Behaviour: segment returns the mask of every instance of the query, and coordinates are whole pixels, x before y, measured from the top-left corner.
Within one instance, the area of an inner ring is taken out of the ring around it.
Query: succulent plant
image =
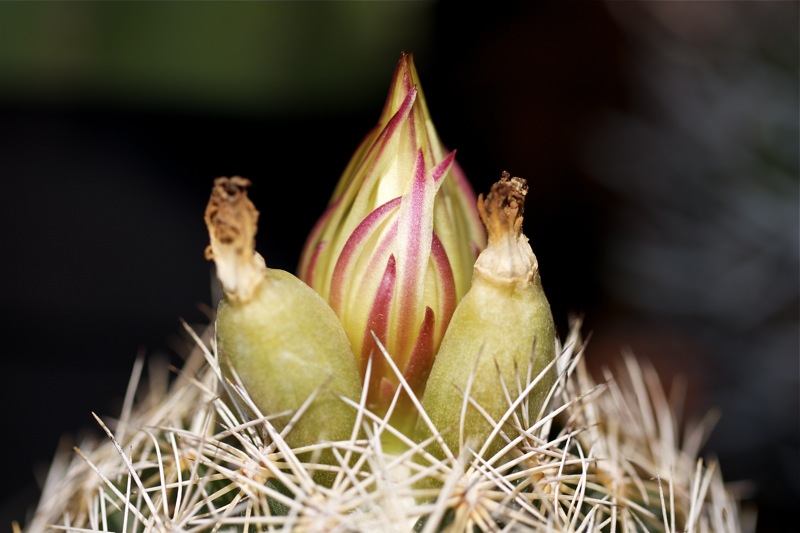
[[[743,531],[739,507],[714,463],[707,464],[698,455],[710,424],[685,427],[651,368],[628,356],[621,372],[608,370],[599,383],[586,369],[580,321],[574,321],[564,342],[557,338],[533,252],[521,230],[526,180],[503,175],[485,198],[474,199],[467,183],[434,134],[409,55],[402,56],[379,128],[367,137],[340,181],[330,207],[308,239],[298,277],[268,268],[255,247],[258,212],[246,195],[250,181],[240,177],[216,179],[205,215],[211,243],[206,256],[214,261],[224,293],[214,324],[199,332],[185,326],[197,345],[174,381],[163,368],[148,388],[139,386],[144,360],[137,360],[121,416],[110,421],[94,416],[107,437],[60,451],[53,461],[39,503],[23,531],[275,531],[452,531],[612,532]],[[486,250],[480,220],[488,230]]]
[[[365,435],[293,449],[266,415],[255,417],[232,409],[218,394],[224,380],[210,329],[195,335],[197,347],[170,389],[148,389],[141,403],[128,403],[118,419],[99,423],[108,435],[106,440],[80,442],[74,454],[62,449],[52,463],[40,501],[24,531],[258,531],[276,529],[299,531],[522,531],[545,532],[588,531],[623,532],[660,531],[743,532],[738,504],[726,488],[716,463],[707,464],[697,455],[709,425],[685,428],[652,369],[628,355],[622,372],[609,371],[598,384],[585,367],[579,321],[557,353],[561,372],[551,391],[554,401],[552,409],[535,419],[513,417],[520,433],[508,443],[512,460],[501,463],[472,454],[441,460],[428,451],[431,440],[418,443],[406,438],[409,449],[401,454],[386,453],[381,443],[385,431],[404,438],[397,430],[362,405],[341,400],[356,409]],[[310,451],[329,452],[338,459],[336,465],[318,465],[298,457]],[[330,485],[315,482],[314,471],[325,467],[335,475]],[[508,397],[512,406],[524,402],[531,389],[524,386],[522,394]],[[419,488],[419,479],[435,478],[439,488]],[[142,364],[138,364],[128,397],[134,397]],[[242,401],[254,403],[242,386]]]

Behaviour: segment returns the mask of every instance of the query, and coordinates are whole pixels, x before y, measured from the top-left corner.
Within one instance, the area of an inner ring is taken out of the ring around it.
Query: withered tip
[[[210,236],[210,244],[205,251],[205,258],[215,261],[218,276],[227,295],[242,300],[247,300],[263,276],[263,260],[255,251],[255,238],[259,214],[251,200],[248,198],[247,191],[251,184],[250,180],[239,176],[215,178],[212,190],[205,213],[205,222]]]
[[[509,173],[504,171],[501,176],[500,180],[494,183],[486,197],[483,194],[479,194],[477,206],[480,217],[486,229],[490,240],[497,238],[513,230],[516,236],[521,235],[525,199],[528,189],[526,180],[518,177],[511,177]]]
[[[205,213],[205,221],[212,240],[216,240],[220,243],[226,245],[237,243],[238,247],[243,248],[249,246],[254,249],[254,243],[249,241],[254,238],[256,232],[259,213],[247,195],[247,190],[251,185],[250,180],[239,176],[229,177],[220,177],[215,179],[210,198]],[[205,255],[209,259],[213,259],[213,252],[208,248]]]

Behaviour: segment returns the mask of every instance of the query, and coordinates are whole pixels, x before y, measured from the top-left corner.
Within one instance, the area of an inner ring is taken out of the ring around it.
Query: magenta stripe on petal
[[[433,180],[437,185],[437,190],[443,179],[451,168],[455,160],[456,151],[451,151],[432,171]]]
[[[312,253],[305,263],[305,266],[301,272],[301,278],[308,286],[314,287],[314,281],[316,265],[320,254],[327,244],[327,241],[320,241],[314,249]]]
[[[452,315],[457,304],[456,297],[456,289],[454,276],[451,264],[444,247],[436,233],[434,232],[431,247],[431,255],[437,279],[437,287],[438,293],[434,299],[439,305],[436,313],[440,320],[440,322],[438,326],[439,330],[436,335],[438,343],[444,335]],[[439,346],[434,346],[437,351]]]
[[[396,276],[396,261],[394,256],[390,255],[379,286],[371,305],[368,318],[363,337],[361,353],[355,355],[360,356],[360,366],[363,380],[369,356],[373,359],[369,386],[369,397],[378,393],[380,380],[384,374],[385,362],[379,351],[371,332],[374,332],[380,342],[386,345],[390,311],[395,288]]]
[[[426,247],[425,230],[432,231],[432,187],[429,187],[422,150],[419,149],[415,163],[414,176],[409,193],[403,197],[400,211],[401,223],[400,244],[405,245],[403,249],[404,254],[401,260],[403,267],[401,274],[401,281],[419,281],[419,271],[423,270],[423,258],[426,258]],[[428,220],[431,224],[426,228]]]
[[[388,255],[394,255],[393,252],[396,243],[399,225],[399,221],[396,217],[392,217],[388,227],[382,232],[377,242],[371,243],[370,247],[371,253],[368,261],[365,266],[362,262],[359,270],[367,275],[380,269],[387,259]],[[356,285],[363,285],[362,279],[355,279]]]
[[[420,327],[413,350],[409,358],[406,368],[402,370],[404,377],[414,392],[419,396],[423,390],[432,366],[434,355],[434,343],[435,315],[433,311],[430,307],[426,307],[424,318]]]
[[[376,140],[376,144],[385,143],[387,137],[391,136],[412,112],[418,93],[416,88],[412,88],[404,99],[397,111],[388,122]]]
[[[423,153],[419,149],[415,165],[415,173],[409,193],[405,195],[398,214],[401,224],[398,233],[398,283],[403,289],[399,296],[396,309],[398,331],[407,333],[398,337],[398,357],[403,358],[409,347],[406,338],[409,332],[415,330],[421,313],[424,294],[425,271],[427,269],[433,231],[433,211],[434,189],[433,184],[426,171]]]
[[[342,174],[334,192],[334,197],[339,199],[347,197],[346,204],[349,205],[360,189],[363,178],[358,172],[368,158],[370,153],[374,150],[375,140],[380,134],[383,128],[382,124],[378,124],[371,129],[358,146]]]
[[[367,240],[401,202],[401,196],[385,203],[367,215],[351,234],[337,259],[332,278],[329,301],[334,310],[338,310],[341,305],[346,282],[350,281],[349,275]]]
[[[363,307],[363,294],[370,294],[376,289],[380,282],[377,278],[384,269],[389,257],[394,256],[393,251],[397,237],[399,222],[395,216],[387,222],[388,226],[380,232],[377,241],[370,239],[368,245],[370,252],[367,257],[360,256],[356,266],[349,267],[349,283],[343,292],[342,300],[339,304],[338,308],[343,322],[348,321],[349,316]]]
[[[357,166],[351,167],[350,163],[346,172],[350,177],[347,197],[351,200],[363,187],[371,187],[371,185],[364,185],[372,180],[379,180],[381,176],[376,176],[374,172],[375,166],[380,159],[391,139],[398,133],[402,131],[401,127],[413,109],[418,92],[414,87],[406,96],[396,112],[379,132],[375,133],[380,124],[365,138],[362,144],[369,144],[368,150],[362,154],[360,146],[358,153],[359,160]]]
[[[381,114],[381,117],[391,113],[391,107],[394,102],[396,97],[396,93],[400,92],[402,94],[406,93],[412,89],[412,85],[409,74],[408,59],[407,55],[403,53],[393,73],[388,96]]]
[[[377,406],[381,406],[384,407],[390,405],[396,393],[397,388],[395,384],[385,377],[382,377],[379,387],[379,397],[376,401]]]
[[[406,123],[412,112],[417,95],[416,89],[412,89],[406,97],[398,110],[392,117],[384,128],[375,140],[373,145],[362,163],[356,171],[358,174],[362,174],[366,176],[372,176],[374,168],[392,138],[398,133],[402,131],[401,126]],[[364,165],[369,166],[364,169]]]

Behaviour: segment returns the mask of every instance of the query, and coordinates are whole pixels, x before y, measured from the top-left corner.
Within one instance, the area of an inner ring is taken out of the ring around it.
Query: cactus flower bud
[[[522,215],[527,187],[525,180],[504,174],[500,181],[496,182],[486,198],[479,197],[478,206],[481,218],[488,232],[488,244],[476,261],[470,290],[457,307],[433,365],[422,400],[423,407],[451,451],[457,455],[462,444],[477,448],[487,440],[493,428],[473,405],[466,408],[462,427],[462,408],[465,392],[495,421],[499,421],[510,407],[504,389],[515,399],[520,383],[524,386],[529,370],[534,380],[555,358],[555,327],[550,308],[542,287],[537,260],[522,230]],[[528,413],[531,420],[535,418],[556,378],[556,369],[552,366],[528,395]],[[429,428],[420,420],[417,424],[417,437],[421,440],[431,435]],[[485,454],[490,457],[505,445],[499,438],[495,438]],[[513,429],[505,427],[506,433],[514,435]]]
[[[293,275],[285,271],[267,268],[263,259],[254,249],[258,212],[247,196],[248,179],[234,177],[216,179],[205,215],[211,243],[206,252],[207,257],[214,260],[224,296],[218,307],[216,319],[216,338],[223,371],[231,364],[256,406],[265,415],[296,411],[315,393],[319,394],[286,437],[286,441],[294,447],[316,444],[323,440],[343,440],[349,438],[355,423],[355,411],[336,396],[341,395],[357,401],[360,395],[361,385],[351,348],[340,322],[328,304],[313,290]],[[283,429],[291,416],[272,421],[278,430]]]
[[[368,407],[380,413],[385,411],[397,389],[398,380],[377,351],[373,331],[414,391],[421,393],[436,352],[458,301],[469,288],[473,264],[486,239],[475,207],[475,193],[455,161],[454,152],[447,152],[435,132],[419,83],[411,55],[403,54],[395,71],[392,85],[378,125],[367,135],[344,171],[326,210],[306,241],[299,267],[299,276],[328,300],[343,323],[363,376],[371,355],[373,364],[368,387]]]

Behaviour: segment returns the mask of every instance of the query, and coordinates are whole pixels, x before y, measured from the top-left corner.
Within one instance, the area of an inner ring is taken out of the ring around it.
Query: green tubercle
[[[474,406],[467,406],[461,421],[465,392],[496,422],[504,416],[509,407],[504,388],[512,399],[517,397],[530,375],[533,382],[555,358],[556,332],[549,304],[543,290],[537,262],[526,237],[522,233],[522,215],[527,185],[524,180],[504,174],[485,199],[479,196],[478,208],[489,237],[488,245],[475,262],[471,288],[456,308],[432,368],[423,397],[423,407],[451,452],[457,456],[464,444],[478,452],[494,428]],[[556,369],[551,365],[529,395],[527,414],[531,423],[535,420],[556,378]],[[484,452],[484,457],[491,457],[506,444],[501,438],[495,438]],[[421,419],[415,431],[419,440],[429,437],[432,431]],[[512,439],[519,433],[508,422],[502,429]],[[444,457],[444,450],[434,449],[434,453]]]
[[[286,271],[268,268],[254,249],[258,213],[245,192],[251,183],[243,178],[217,178],[205,213],[211,242],[206,255],[215,261],[224,296],[218,307],[216,319],[217,346],[223,370],[232,365],[253,402],[264,415],[290,414],[270,420],[280,432],[293,415],[314,394],[318,395],[286,437],[287,443],[294,448],[313,445],[323,441],[348,440],[355,424],[356,411],[342,401],[340,395],[358,402],[361,390],[360,378],[349,342],[338,318],[325,300],[303,282]]]

